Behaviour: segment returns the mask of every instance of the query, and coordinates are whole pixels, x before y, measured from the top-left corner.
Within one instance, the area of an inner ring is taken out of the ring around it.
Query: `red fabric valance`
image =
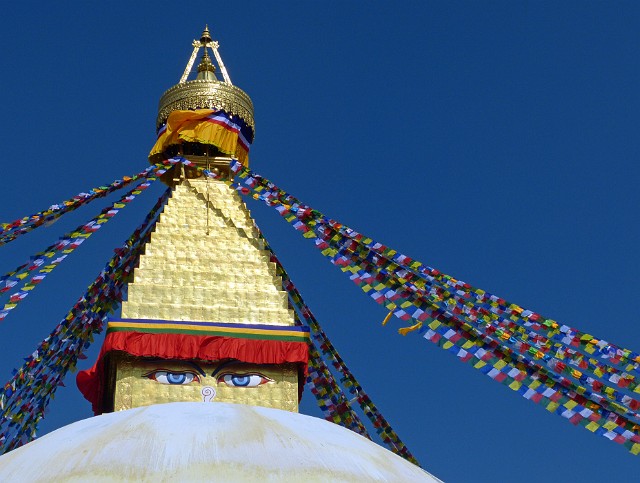
[[[78,372],[76,379],[77,384],[84,397],[91,402],[94,413],[99,414],[103,413],[102,403],[105,386],[104,359],[108,353],[116,351],[124,352],[133,356],[166,359],[213,361],[228,359],[235,359],[242,362],[260,364],[273,364],[294,363],[298,365],[299,375],[299,394],[300,397],[306,380],[308,359],[308,346],[307,342],[272,340],[265,340],[215,336],[199,336],[187,334],[160,334],[133,332],[111,332],[107,335],[97,360],[92,368]]]

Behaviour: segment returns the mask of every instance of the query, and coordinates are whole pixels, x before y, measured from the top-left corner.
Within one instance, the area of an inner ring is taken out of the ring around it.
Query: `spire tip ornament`
[[[156,122],[157,130],[165,124],[170,113],[175,110],[220,109],[239,117],[253,130],[255,129],[254,120],[253,104],[249,96],[242,90],[233,85],[219,52],[219,43],[213,40],[206,24],[199,40],[194,40],[192,44],[193,50],[184,72],[178,83],[166,91],[160,99],[158,116]],[[198,74],[195,80],[187,80],[195,62],[198,52],[202,48],[204,52],[200,63],[197,69]],[[223,81],[218,80],[215,74],[216,68],[206,49],[211,49]]]
[[[208,54],[206,46],[205,46],[202,58],[200,63],[197,69],[198,74],[196,78],[198,80],[204,80],[217,81],[215,74],[215,67],[212,63]]]
[[[213,42],[209,32],[208,25],[205,25],[205,27],[201,36],[200,41],[201,45],[204,46],[208,45],[208,44]]]

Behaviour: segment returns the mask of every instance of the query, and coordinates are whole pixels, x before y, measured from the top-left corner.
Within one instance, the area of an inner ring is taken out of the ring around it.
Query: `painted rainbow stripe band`
[[[251,131],[242,120],[242,119],[232,115],[222,110],[220,110],[211,114],[204,119],[205,121],[222,126],[229,131],[238,134],[238,142],[243,146],[246,151],[249,151],[253,138]]]
[[[249,324],[179,321],[136,319],[109,320],[107,328],[107,334],[113,332],[131,332],[165,334],[182,334],[202,336],[214,336],[263,340],[275,340],[295,342],[309,342],[309,328],[296,326],[279,326],[260,324]]]

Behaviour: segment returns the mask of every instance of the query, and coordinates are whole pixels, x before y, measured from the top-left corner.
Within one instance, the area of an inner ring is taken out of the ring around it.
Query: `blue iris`
[[[231,378],[233,385],[242,387],[250,385],[249,384],[251,379],[249,375],[239,376],[234,374]]]
[[[174,384],[178,385],[180,384],[184,384],[184,383],[186,379],[186,374],[182,373],[175,373],[167,372],[167,382],[170,384]]]

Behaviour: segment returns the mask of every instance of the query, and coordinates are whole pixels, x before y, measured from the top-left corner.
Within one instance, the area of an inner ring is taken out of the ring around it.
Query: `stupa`
[[[330,422],[297,414],[308,365],[308,329],[297,324],[281,282],[254,222],[239,195],[224,182],[202,176],[200,168],[215,171],[223,178],[230,176],[228,165],[233,157],[246,165],[254,131],[253,105],[247,93],[233,85],[219,53],[219,47],[206,27],[199,40],[193,42],[193,52],[181,80],[161,96],[157,121],[158,139],[150,154],[151,162],[177,155],[190,161],[190,166],[179,165],[163,179],[173,190],[130,283],[120,318],[110,320],[99,357],[91,369],[78,373],[78,386],[93,407],[96,416],[64,427],[0,457],[0,472],[6,481],[43,481],[439,481],[427,472],[359,435]],[[199,51],[203,51],[195,80],[188,80]]]

